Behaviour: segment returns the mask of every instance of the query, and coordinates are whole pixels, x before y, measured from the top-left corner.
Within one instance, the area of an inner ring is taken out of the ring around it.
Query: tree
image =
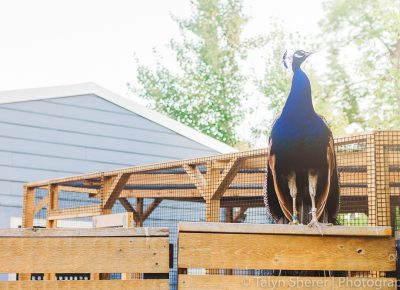
[[[193,13],[189,19],[182,19],[174,18],[180,29],[182,38],[182,43],[172,39],[169,46],[175,56],[179,71],[175,72],[165,66],[159,61],[154,69],[142,64],[138,63],[137,76],[138,86],[133,89],[141,97],[150,101],[150,106],[156,110],[166,114],[176,120],[228,144],[233,145],[238,141],[236,127],[241,120],[244,113],[240,105],[246,98],[244,87],[248,77],[240,69],[240,62],[244,60],[249,50],[262,44],[262,38],[256,38],[245,41],[241,39],[242,30],[248,19],[242,12],[242,0],[197,0],[192,2]]]
[[[330,0],[323,3],[326,14],[325,20],[322,22],[323,34],[328,53],[328,72],[325,83],[330,87],[330,93],[336,96],[336,104],[344,113],[349,124],[355,124],[362,128],[394,128],[400,125],[400,65],[400,1],[380,0],[354,0],[350,1],[340,0]]]

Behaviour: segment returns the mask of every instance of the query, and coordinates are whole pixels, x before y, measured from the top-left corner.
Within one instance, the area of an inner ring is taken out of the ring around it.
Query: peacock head
[[[295,72],[308,57],[312,54],[311,52],[307,52],[303,50],[296,50],[293,54],[292,56],[288,56],[288,54],[287,50],[286,50],[283,56],[283,60],[282,58],[283,63],[286,68],[289,68],[289,64],[291,61],[291,64],[293,72]]]

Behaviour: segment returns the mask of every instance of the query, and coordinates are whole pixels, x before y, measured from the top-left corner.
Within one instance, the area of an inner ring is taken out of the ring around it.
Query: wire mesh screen
[[[177,289],[177,242],[178,222],[183,221],[195,221],[238,223],[272,223],[273,219],[267,214],[263,197],[263,187],[265,183],[267,163],[267,149],[263,149],[194,159],[147,165],[56,180],[27,184],[32,191],[33,206],[29,206],[29,198],[25,198],[24,212],[25,220],[32,219],[35,227],[92,227],[92,216],[115,213],[133,212],[133,227],[170,227],[170,241],[174,248],[173,266],[170,272],[171,289]],[[341,194],[340,209],[337,219],[338,223],[345,226],[356,225],[390,225],[398,229],[400,225],[400,131],[380,131],[335,139],[335,147]],[[235,274],[249,274],[250,270],[244,271],[235,270]],[[121,275],[105,275],[106,278],[117,278]],[[251,272],[265,276],[270,272]],[[147,277],[145,274],[131,277]],[[79,277],[88,277],[85,273]]]

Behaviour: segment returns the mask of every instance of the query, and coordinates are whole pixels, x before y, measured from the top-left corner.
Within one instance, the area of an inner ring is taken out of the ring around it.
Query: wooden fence
[[[198,290],[207,289],[231,290],[238,289],[340,289],[396,289],[396,279],[380,277],[344,277],[342,272],[339,277],[303,277],[260,275],[249,275],[256,270],[267,271],[275,270],[275,274],[282,270],[298,270],[334,272],[337,276],[339,271],[374,271],[391,272],[396,270],[396,256],[395,241],[390,227],[349,227],[335,226],[322,228],[325,236],[321,236],[317,229],[311,229],[306,226],[278,225],[240,225],[216,223],[181,223],[179,227],[178,265],[179,269],[179,289],[194,289]]]
[[[127,229],[0,229],[0,273],[19,273],[19,281],[0,282],[0,289],[135,289],[144,289],[152,290],[169,289],[169,279],[131,279],[127,277],[123,280],[100,280],[91,274],[91,280],[57,280],[56,274],[54,274],[54,279],[38,281],[30,280],[31,273],[60,273],[65,277],[67,273],[73,274],[80,273],[169,273],[169,230],[165,228]]]

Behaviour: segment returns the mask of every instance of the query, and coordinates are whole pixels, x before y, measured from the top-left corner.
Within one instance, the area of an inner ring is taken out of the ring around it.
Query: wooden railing
[[[91,273],[152,273],[169,274],[169,232],[167,228],[127,229],[119,229],[0,229],[0,273],[18,273],[19,281],[0,282],[0,289],[140,289],[169,289],[169,279],[84,280],[47,280],[37,281],[31,280],[31,273],[54,273],[55,279],[58,273],[80,274]]]
[[[383,289],[396,289],[396,278],[371,277],[344,277],[348,271],[376,271],[391,272],[396,270],[396,256],[395,241],[390,227],[344,227],[340,226],[324,227],[322,237],[317,229],[304,226],[278,225],[224,224],[218,223],[181,223],[179,227],[178,264],[180,274],[178,278],[180,290],[189,289],[203,290],[208,289],[319,289],[376,289],[368,285],[377,285]],[[299,276],[289,271],[317,271],[325,273],[325,277],[311,277],[309,272],[305,272]],[[250,274],[256,270],[270,271],[258,276]],[[329,277],[333,270],[338,277]]]

